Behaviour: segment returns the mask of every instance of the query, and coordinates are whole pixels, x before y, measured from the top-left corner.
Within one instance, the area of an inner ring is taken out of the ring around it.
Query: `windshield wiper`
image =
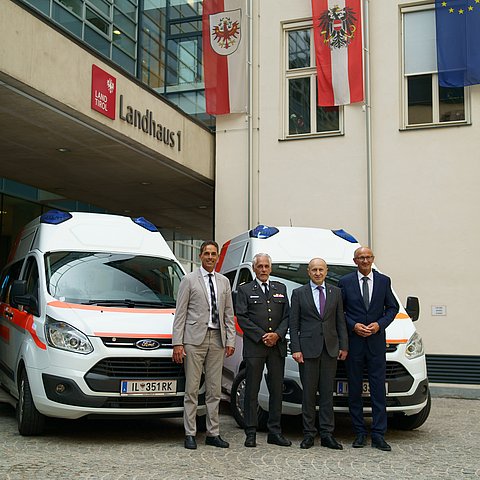
[[[110,306],[118,306],[120,307],[125,306],[129,308],[141,307],[143,308],[154,307],[174,307],[176,302],[172,301],[165,302],[159,301],[142,301],[127,299],[115,299],[117,300],[109,299],[93,299],[86,302],[81,303],[87,305]]]

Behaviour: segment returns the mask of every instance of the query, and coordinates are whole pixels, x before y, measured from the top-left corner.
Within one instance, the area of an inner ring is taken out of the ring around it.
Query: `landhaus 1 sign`
[[[124,105],[124,96],[120,94],[119,101],[119,119],[151,136],[158,141],[163,143],[173,149],[181,150],[181,145],[182,133],[180,130],[176,132],[156,120],[152,111],[147,108],[143,112],[129,105]],[[92,79],[91,108],[113,120],[115,119],[116,111],[116,78],[96,65],[92,65]]]
[[[174,131],[158,122],[154,119],[152,111],[147,108],[144,112],[136,109],[129,105],[124,105],[123,95],[120,95],[119,106],[119,118],[127,123],[149,135],[168,146],[172,148],[176,148],[181,152],[181,131],[174,132]]]

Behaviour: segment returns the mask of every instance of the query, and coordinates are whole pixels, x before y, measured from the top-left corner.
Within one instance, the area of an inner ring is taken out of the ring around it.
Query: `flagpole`
[[[247,14],[248,26],[248,57],[247,61],[248,75],[248,80],[247,84],[248,92],[247,120],[248,128],[248,169],[247,173],[248,177],[247,196],[247,215],[248,229],[253,228],[252,221],[253,213],[253,125],[252,121],[253,111],[253,97],[252,93],[253,75],[253,68],[252,70],[253,58],[253,0],[248,0],[248,10]]]
[[[366,126],[366,140],[367,186],[367,231],[368,245],[373,251],[373,178],[372,171],[373,167],[372,154],[372,142],[371,119],[371,102],[370,79],[370,53],[369,30],[369,0],[365,0],[364,7],[364,26],[363,30],[364,34],[364,65],[365,87],[365,104]]]

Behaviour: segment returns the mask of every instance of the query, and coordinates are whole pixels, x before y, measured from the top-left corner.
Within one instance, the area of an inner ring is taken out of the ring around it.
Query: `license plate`
[[[348,394],[348,382],[346,381],[337,381],[336,392],[337,395],[342,396],[347,396]],[[368,381],[364,381],[363,383],[362,381],[362,395],[365,396],[369,396],[370,394],[370,390],[369,383]],[[388,383],[385,383],[385,387],[387,394],[388,392]]]
[[[160,395],[166,396],[171,395],[175,395],[177,390],[177,380],[121,380],[121,395],[143,395],[147,396]]]

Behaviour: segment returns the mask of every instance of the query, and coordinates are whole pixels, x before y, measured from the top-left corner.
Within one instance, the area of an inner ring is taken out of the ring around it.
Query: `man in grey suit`
[[[201,244],[200,257],[202,265],[199,270],[186,275],[180,283],[173,327],[173,360],[177,363],[185,363],[186,380],[184,404],[185,449],[196,449],[196,415],[198,403],[198,395],[202,372],[205,376],[205,389],[207,414],[206,421],[207,431],[206,444],[226,449],[230,445],[219,436],[219,405],[221,394],[221,377],[224,356],[231,356],[234,352],[235,330],[230,283],[226,277],[214,271],[219,251],[218,244],[212,240]]]
[[[308,263],[307,272],[310,279],[309,283],[293,291],[289,321],[292,356],[298,363],[303,390],[302,407],[304,438],[300,445],[303,450],[314,446],[314,438],[317,432],[315,427],[316,397],[317,390],[320,398],[318,411],[321,445],[333,449],[343,449],[342,445],[333,437],[334,425],[333,396],[333,386],[337,363],[337,359],[346,360],[348,350],[348,336],[344,316],[341,289],[325,283],[328,267],[322,258],[314,258]]]

